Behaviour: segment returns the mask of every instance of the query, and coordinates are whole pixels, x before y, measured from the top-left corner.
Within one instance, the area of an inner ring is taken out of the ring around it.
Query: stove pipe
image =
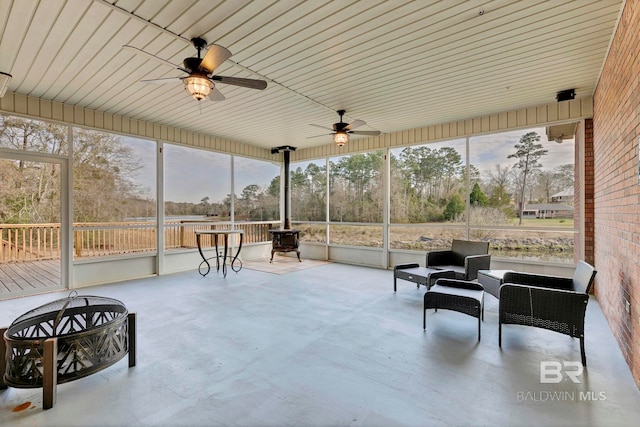
[[[290,196],[290,180],[289,176],[290,162],[290,151],[286,150],[288,151],[284,151],[284,214],[285,215],[283,229],[291,229],[290,214],[290,208],[289,204]]]
[[[272,154],[276,154],[283,150],[284,160],[284,221],[281,229],[291,229],[290,208],[290,180],[289,176],[290,168],[290,152],[295,151],[297,147],[285,146],[281,146],[270,149]]]

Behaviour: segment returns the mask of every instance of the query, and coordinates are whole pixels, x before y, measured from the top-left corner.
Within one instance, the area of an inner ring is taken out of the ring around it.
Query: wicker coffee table
[[[479,270],[477,278],[478,282],[483,285],[485,291],[491,294],[499,299],[499,293],[500,287],[503,283],[503,278],[505,273],[513,271],[511,270]]]
[[[418,288],[422,285],[426,286],[428,290],[435,282],[438,278],[455,278],[455,272],[452,270],[420,267],[418,263],[410,263],[406,264],[401,264],[394,266],[394,292],[396,292],[397,286],[397,279],[402,279],[416,283]]]

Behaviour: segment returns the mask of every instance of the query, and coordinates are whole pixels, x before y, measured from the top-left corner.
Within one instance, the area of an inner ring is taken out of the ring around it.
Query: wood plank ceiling
[[[331,136],[308,138],[325,133],[310,123],[328,126],[339,120],[335,110],[345,109],[347,123],[360,118],[368,123],[361,129],[391,132],[553,102],[558,91],[575,87],[577,98],[593,94],[624,0],[509,0],[417,0],[254,0],[0,0],[0,71],[13,74],[9,91],[235,140],[265,148],[288,145],[304,148],[331,143]],[[130,44],[176,64],[197,52],[189,40],[198,36],[229,49],[234,55],[214,72],[219,75],[266,79],[269,87],[262,91],[221,84],[215,86],[228,98],[220,102],[193,100],[185,91],[180,79],[160,86],[138,82],[143,79],[179,76],[184,74],[121,48]]]

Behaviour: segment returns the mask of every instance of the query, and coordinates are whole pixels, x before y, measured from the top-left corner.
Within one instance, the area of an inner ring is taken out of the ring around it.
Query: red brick
[[[640,269],[638,265],[640,250],[640,217],[639,213],[640,185],[638,174],[638,139],[640,135],[640,60],[640,1],[627,1],[594,95],[594,113],[593,122],[587,121],[585,125],[585,171],[593,171],[591,180],[586,175],[585,190],[585,254],[591,249],[598,273],[596,279],[596,295],[624,356],[632,371],[635,381],[640,387],[640,339],[634,337],[640,336]],[[631,304],[631,315],[625,309],[625,300]],[[590,133],[592,146],[589,150]],[[591,237],[589,230],[594,230]]]

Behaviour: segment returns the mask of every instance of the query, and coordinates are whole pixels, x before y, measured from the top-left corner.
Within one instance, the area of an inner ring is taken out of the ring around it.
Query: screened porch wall
[[[339,149],[331,143],[320,147],[299,150],[292,153],[293,159],[297,160],[368,151],[384,148],[431,142],[539,125],[579,120],[593,114],[592,98],[582,98],[470,119],[385,134],[379,137],[355,139],[344,149]],[[279,160],[268,150],[210,136],[197,134],[186,130],[171,128],[111,114],[74,107],[9,92],[0,101],[0,110],[8,113],[39,119],[52,120],[61,123],[162,141],[167,141],[204,149],[269,161]],[[168,254],[128,257],[96,261],[85,261],[78,263],[72,287],[77,287],[196,268],[200,260],[196,251],[190,254]],[[399,251],[334,245],[308,244],[302,241],[302,248],[308,258],[328,259],[333,261],[366,265],[383,268],[408,260],[412,262],[422,262],[423,254]],[[263,257],[269,246],[269,242],[243,248],[243,256],[247,259]],[[497,268],[540,269],[538,265],[506,260],[495,260],[493,265]],[[93,266],[94,262],[105,263],[101,267]],[[546,271],[552,267],[541,267]]]

